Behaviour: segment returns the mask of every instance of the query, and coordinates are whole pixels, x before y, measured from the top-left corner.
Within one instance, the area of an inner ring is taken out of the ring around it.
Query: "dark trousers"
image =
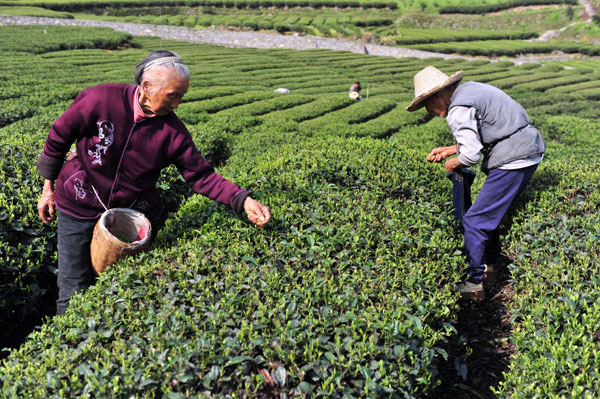
[[[452,190],[453,196],[453,205],[455,218],[462,223],[463,217],[472,204],[471,195],[471,187],[476,175],[475,172],[467,168],[459,168],[451,173],[447,173],[446,177],[453,182],[453,186]]]
[[[57,283],[59,291],[57,303],[57,314],[60,315],[66,311],[70,298],[77,292],[85,289],[92,285],[96,279],[96,274],[91,265],[90,246],[93,234],[93,230],[97,221],[96,219],[88,220],[75,218],[58,211],[58,276]]]
[[[468,268],[467,272],[469,281],[479,283],[483,278],[485,262],[492,258],[500,253],[500,248],[498,228],[501,221],[514,201],[523,190],[528,183],[538,164],[515,170],[508,170],[492,169],[474,203],[465,214],[463,219],[464,237]]]

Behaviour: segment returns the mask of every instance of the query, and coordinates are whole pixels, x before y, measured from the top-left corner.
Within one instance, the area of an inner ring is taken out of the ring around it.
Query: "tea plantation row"
[[[353,8],[359,7],[368,8],[388,8],[393,9],[397,7],[396,2],[383,0],[152,0],[148,1],[134,0],[17,0],[5,1],[0,1],[0,6],[39,6],[53,10],[59,11],[90,10],[103,7],[136,7],[161,6],[165,7],[174,6],[204,6],[250,8],[265,7],[340,7],[344,8],[348,7]]]
[[[367,17],[364,12],[356,12],[339,14],[322,12],[316,15],[312,11],[312,15],[304,16],[302,12],[293,12],[273,16],[260,13],[238,15],[229,13],[213,15],[209,14],[195,15],[158,15],[113,17],[109,19],[119,21],[152,24],[182,26],[204,28],[214,26],[235,27],[254,30],[274,30],[281,33],[290,31],[306,33],[316,35],[327,35],[336,31],[348,36],[362,33],[362,28],[371,27],[388,26],[393,24],[394,20],[389,13],[382,13],[370,12]]]
[[[479,55],[494,57],[507,56],[515,56],[532,53],[549,53],[553,52],[574,53],[579,53],[591,56],[595,56],[600,54],[600,45],[583,42],[530,42],[514,40],[491,40],[487,41],[455,42],[430,43],[426,44],[411,45],[407,47],[428,51],[444,53],[457,53],[474,56]]]
[[[123,39],[129,49],[109,52],[101,49],[55,51],[53,44],[45,50],[27,46],[27,42],[43,43],[46,35],[56,36],[55,43],[69,42],[70,30],[28,28],[21,37],[3,27],[0,32],[13,40],[2,44],[10,53],[0,74],[1,102],[20,105],[20,113],[0,128],[2,175],[0,229],[2,331],[9,333],[33,315],[46,289],[51,290],[55,258],[55,227],[44,227],[35,213],[42,182],[33,166],[52,122],[65,110],[81,88],[103,82],[131,82],[133,66],[152,49],[162,47],[178,51],[192,70],[191,90],[177,112],[189,127],[199,148],[224,176],[253,191],[253,196],[271,207],[274,219],[268,228],[257,229],[221,206],[189,192],[175,170],[166,170],[159,185],[173,212],[150,252],[121,261],[84,294],[75,296],[66,315],[49,319],[0,365],[1,398],[116,397],[249,397],[281,395],[315,397],[422,397],[435,394],[446,340],[456,333],[453,327],[459,308],[456,286],[462,277],[461,236],[452,219],[450,188],[441,167],[423,161],[430,148],[453,140],[444,120],[420,112],[409,114],[402,108],[412,99],[412,75],[430,63],[449,73],[463,69],[467,80],[499,82],[526,107],[548,141],[549,152],[510,218],[505,251],[516,261],[509,267],[514,281],[514,341],[518,348],[510,371],[495,392],[501,397],[592,397],[597,390],[600,356],[594,340],[600,329],[597,302],[600,290],[595,282],[599,260],[598,177],[598,108],[584,83],[596,81],[593,69],[573,63],[565,70],[560,64],[515,66],[505,63],[380,58],[320,50],[305,51],[229,49],[147,39]],[[355,79],[363,83],[363,102],[349,101],[346,90]],[[101,30],[89,30],[90,43],[106,34]],[[277,95],[273,89],[289,87],[291,95]]]
[[[365,41],[389,45],[406,46],[422,50],[445,53],[455,53],[473,56],[481,55],[490,57],[519,56],[526,54],[545,54],[557,51],[572,54],[579,53],[592,56],[600,54],[600,47],[594,41],[595,31],[578,19],[573,8],[545,8],[496,16],[486,15],[489,21],[482,30],[471,16],[462,16],[460,21],[453,22],[448,26],[449,18],[444,14],[437,14],[438,3],[428,4],[433,10],[419,12],[414,10],[419,4],[371,1],[349,1],[286,0],[281,2],[266,0],[247,0],[157,1],[141,3],[136,0],[112,1],[74,1],[58,0],[40,2],[21,0],[4,2],[0,1],[0,13],[69,18],[106,20],[120,22],[179,26],[204,29],[213,28],[237,29],[260,31],[267,30],[284,34],[290,32],[320,36],[358,38]],[[573,32],[581,29],[581,33],[565,33],[565,40],[561,37],[550,42],[526,42],[549,29],[557,30],[568,24]],[[446,7],[515,7],[530,2],[526,1],[482,3],[475,1],[453,5],[448,3]],[[540,4],[551,6],[560,2],[543,0]],[[430,23],[433,29],[422,29]],[[362,9],[367,7],[371,8],[367,14]],[[421,2],[421,8],[428,2]]]
[[[594,32],[579,23],[571,29],[583,29],[583,33],[566,39],[574,43],[529,43],[521,40],[535,37],[549,29],[557,30],[578,20],[572,8],[545,8],[523,12],[514,12],[500,16],[486,15],[489,21],[483,30],[470,16],[463,16],[448,26],[450,18],[437,12],[439,5],[436,1],[409,2],[349,1],[329,0],[321,2],[314,0],[287,0],[283,1],[253,0],[156,1],[141,3],[136,0],[114,1],[74,1],[59,0],[38,2],[25,0],[0,1],[0,13],[52,17],[107,20],[121,22],[181,26],[204,29],[217,27],[260,31],[267,30],[281,33],[292,32],[321,36],[359,38],[366,41],[390,45],[418,45],[420,49],[469,55],[504,56],[515,56],[524,53],[546,53],[556,50],[571,53],[598,54],[597,46],[588,44],[594,42]],[[442,11],[447,7],[516,7],[524,4],[541,2],[532,0],[505,3],[501,1],[485,2],[476,1],[456,3],[446,1]],[[542,0],[541,4],[551,6],[562,2]],[[429,29],[422,29],[429,24],[427,20],[433,21]],[[414,9],[428,7],[427,12]],[[370,11],[366,13],[361,9],[369,7]]]
[[[491,13],[518,7],[557,4],[579,5],[578,0],[511,0],[507,1],[501,1],[488,4],[484,4],[468,5],[464,4],[460,5],[448,5],[440,8],[440,14],[452,14],[456,13],[463,14],[482,14]]]

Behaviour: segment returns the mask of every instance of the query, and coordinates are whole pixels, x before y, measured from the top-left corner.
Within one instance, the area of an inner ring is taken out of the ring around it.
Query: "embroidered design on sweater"
[[[76,200],[81,199],[85,199],[86,195],[86,191],[83,187],[83,181],[79,178],[75,178],[74,180],[74,184],[73,184],[75,192]]]
[[[99,142],[95,146],[95,151],[88,150],[88,154],[94,158],[91,164],[97,164],[102,165],[102,156],[105,155],[108,149],[112,145],[114,138],[114,125],[109,120],[103,120],[105,121],[97,122]]]

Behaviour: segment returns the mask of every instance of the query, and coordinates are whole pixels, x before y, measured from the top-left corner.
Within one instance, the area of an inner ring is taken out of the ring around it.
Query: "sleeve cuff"
[[[461,164],[467,166],[467,167],[476,165],[480,161],[481,157],[481,153],[474,154],[476,155],[472,157],[468,157],[461,153],[458,155],[458,159]]]
[[[41,176],[47,179],[52,180],[56,180],[61,169],[64,161],[63,159],[56,159],[49,157],[44,154],[41,154],[37,161],[36,165]]]
[[[231,207],[234,212],[238,214],[242,213],[244,209],[244,203],[246,199],[250,194],[250,192],[246,190],[240,190],[234,197],[231,204]]]

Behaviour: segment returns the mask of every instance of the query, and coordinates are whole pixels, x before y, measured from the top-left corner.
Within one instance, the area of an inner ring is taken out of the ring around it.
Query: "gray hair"
[[[165,50],[154,50],[137,65],[134,72],[134,76],[136,84],[141,85],[145,73],[148,69],[155,68],[162,68],[169,69],[176,72],[180,77],[186,80],[190,80],[190,72],[188,67],[183,62],[180,56],[176,52]]]

